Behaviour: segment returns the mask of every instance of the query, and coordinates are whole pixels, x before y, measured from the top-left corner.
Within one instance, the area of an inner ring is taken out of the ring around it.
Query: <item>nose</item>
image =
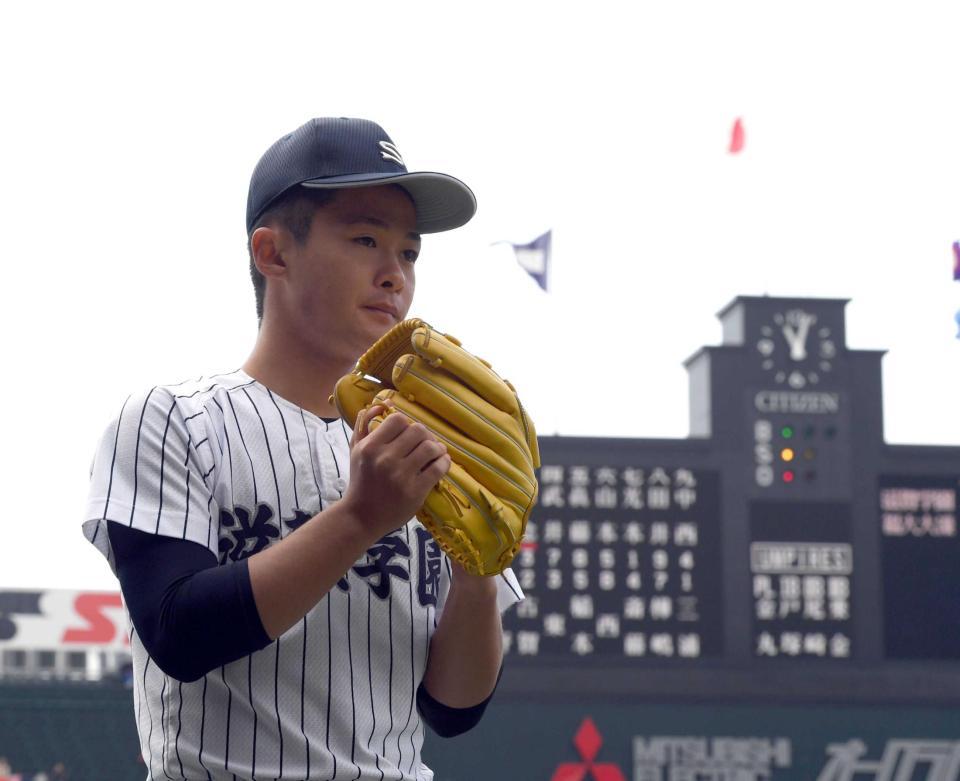
[[[403,267],[399,258],[395,256],[392,252],[386,252],[382,263],[378,273],[376,282],[377,286],[398,292],[403,289],[406,280]]]

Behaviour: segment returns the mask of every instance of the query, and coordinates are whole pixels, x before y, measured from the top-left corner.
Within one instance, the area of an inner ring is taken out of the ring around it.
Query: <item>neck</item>
[[[284,333],[277,323],[271,323],[264,320],[253,350],[242,368],[250,376],[283,398],[316,415],[323,418],[339,417],[339,412],[329,400],[337,380],[354,369],[355,361],[338,356],[319,354],[311,350],[294,334]]]

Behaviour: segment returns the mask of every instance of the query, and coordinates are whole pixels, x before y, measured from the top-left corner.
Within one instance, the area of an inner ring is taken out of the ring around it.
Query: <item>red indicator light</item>
[[[783,481],[787,483],[792,483],[795,478],[795,473],[791,470],[784,470],[782,477]]]

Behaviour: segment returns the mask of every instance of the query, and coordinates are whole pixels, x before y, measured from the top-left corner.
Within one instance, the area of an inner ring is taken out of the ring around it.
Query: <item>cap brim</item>
[[[477,207],[476,198],[468,186],[454,177],[444,174],[432,172],[413,172],[398,174],[371,173],[347,175],[304,181],[301,186],[318,189],[339,189],[390,184],[402,186],[410,195],[414,202],[417,218],[417,232],[422,233],[434,233],[454,229],[467,223],[475,214]]]

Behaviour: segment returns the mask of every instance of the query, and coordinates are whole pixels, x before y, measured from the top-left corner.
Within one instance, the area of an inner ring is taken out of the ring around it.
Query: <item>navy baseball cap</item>
[[[349,118],[315,118],[280,139],[266,151],[254,169],[249,186],[246,221],[248,235],[261,216],[277,198],[290,189],[299,186],[323,189],[336,189],[389,184],[399,185],[409,193],[415,205],[418,233],[432,233],[453,229],[469,222],[476,210],[476,198],[468,186],[452,176],[433,172],[409,172],[397,148],[383,129],[373,121]]]

